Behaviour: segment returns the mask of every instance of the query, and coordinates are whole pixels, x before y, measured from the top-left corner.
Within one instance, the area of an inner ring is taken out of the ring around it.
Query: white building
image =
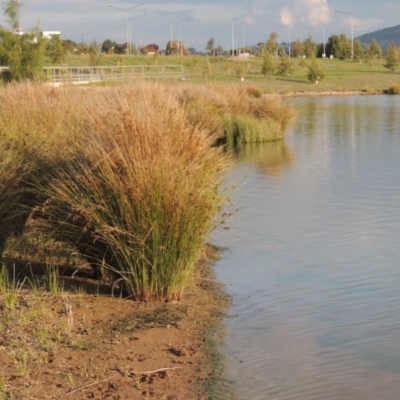
[[[57,37],[57,36],[61,38],[62,33],[60,32],[62,31],[44,31],[42,32],[42,36],[43,38],[52,39],[53,37]]]

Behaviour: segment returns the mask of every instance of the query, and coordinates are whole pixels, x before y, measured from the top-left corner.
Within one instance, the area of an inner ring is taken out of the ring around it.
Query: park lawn
[[[244,84],[258,86],[262,91],[270,93],[314,92],[351,91],[363,91],[367,93],[380,93],[392,86],[400,83],[400,73],[392,72],[384,67],[385,59],[373,60],[370,64],[348,61],[325,59],[318,60],[325,73],[324,79],[317,84],[309,82],[307,78],[307,68],[308,60],[300,59],[292,59],[293,69],[292,74],[285,76],[280,76],[274,73],[269,78],[261,74],[261,67],[262,61],[261,57],[254,57],[247,60],[233,60],[225,57],[183,56],[171,57],[160,55],[136,56],[104,55],[101,61],[103,66],[160,65],[182,65],[184,69],[185,79],[195,83],[235,83],[240,81],[238,70],[245,70],[244,77]],[[74,55],[67,58],[61,66],[88,66],[90,57],[84,55]],[[279,65],[279,58],[274,61]]]

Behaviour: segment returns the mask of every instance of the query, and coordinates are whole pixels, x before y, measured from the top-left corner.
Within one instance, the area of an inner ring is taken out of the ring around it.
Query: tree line
[[[77,43],[71,40],[64,40],[59,36],[55,36],[50,39],[41,37],[40,32],[37,26],[30,31],[22,34],[19,29],[19,0],[8,0],[4,5],[4,11],[9,27],[0,26],[0,66],[7,66],[10,70],[0,75],[5,81],[31,79],[38,75],[46,62],[50,62],[56,65],[64,62],[68,54],[83,54],[89,56],[89,65],[102,65],[102,54],[146,54],[150,51],[158,53],[158,46],[153,44],[137,49],[133,43],[128,51],[128,43],[120,43],[107,39],[100,44],[96,40],[89,43]],[[237,49],[234,55],[238,53],[250,53],[255,56],[261,56],[263,60],[262,72],[268,76],[272,67],[271,57],[281,56],[280,66],[281,72],[285,74],[290,72],[290,61],[286,56],[311,59],[322,57],[334,58],[369,63],[384,56],[380,47],[375,39],[368,45],[361,43],[359,39],[352,41],[344,34],[338,35],[334,34],[329,37],[327,43],[316,43],[310,34],[302,43],[299,39],[291,43],[278,43],[278,35],[273,31],[265,42],[259,42],[256,46]],[[387,51],[385,55],[385,67],[394,72],[400,65],[400,52],[394,43]],[[213,36],[206,44],[206,53],[210,56],[226,56],[232,55],[232,50],[225,51],[220,45],[216,46]],[[189,48],[188,54],[192,53],[194,49]]]

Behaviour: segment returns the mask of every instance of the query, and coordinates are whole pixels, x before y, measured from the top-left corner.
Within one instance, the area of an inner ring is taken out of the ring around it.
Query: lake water
[[[283,142],[247,146],[240,154],[228,179],[240,185],[234,200],[240,208],[230,222],[230,230],[216,233],[213,242],[228,249],[216,266],[217,277],[225,283],[234,303],[226,321],[227,334],[223,348],[226,358],[226,375],[233,383],[233,398],[241,400],[304,400],[356,399],[361,400],[391,400],[400,398],[400,96],[344,96],[338,97],[298,98],[289,100],[299,111],[299,117]]]

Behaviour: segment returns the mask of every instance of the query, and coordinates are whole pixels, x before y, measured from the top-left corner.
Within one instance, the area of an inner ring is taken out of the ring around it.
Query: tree
[[[303,44],[304,54],[307,58],[315,58],[317,54],[317,46],[315,42],[313,40],[311,35],[307,35],[309,36],[304,40]]]
[[[101,48],[101,50],[102,52],[107,54],[113,51],[115,47],[116,43],[113,41],[109,39],[107,39],[102,43]]]
[[[303,47],[299,39],[296,39],[292,46],[292,54],[294,58],[298,57],[296,58],[303,57],[304,54]]]
[[[340,59],[343,60],[350,59],[351,57],[351,42],[347,36],[347,35],[343,33],[339,36],[339,40],[337,48],[335,50],[335,57]]]
[[[74,53],[77,47],[77,43],[71,40],[67,39],[63,41],[64,48],[66,49],[67,53],[71,54],[75,54]]]
[[[293,70],[293,65],[291,60],[286,52],[282,51],[280,55],[280,60],[279,64],[277,68],[277,72],[279,75],[286,76],[292,74]]]
[[[341,34],[340,36],[336,35],[329,36],[328,42],[326,46],[326,52],[328,57],[333,56],[336,58],[343,60],[351,58],[351,43],[346,34]]]
[[[378,43],[376,39],[374,38],[371,42],[371,43],[367,48],[373,58],[377,58],[377,59],[381,58],[382,54],[382,52],[381,48]]]
[[[388,50],[386,55],[384,67],[388,68],[390,71],[395,72],[399,65],[400,61],[399,55],[399,51],[395,44],[393,44]]]
[[[16,0],[10,0],[5,3],[4,11],[11,30],[0,27],[0,65],[5,65],[9,67],[9,74],[5,75],[7,80],[18,80],[33,79],[39,75],[44,62],[47,40],[41,38],[37,27],[28,33],[21,34],[19,30],[19,2]]]
[[[273,74],[275,70],[275,64],[273,58],[273,57],[270,52],[264,49],[263,53],[262,54],[262,64],[261,73],[269,78],[271,74]]]
[[[215,40],[212,36],[207,42],[206,50],[207,50],[209,55],[215,55],[214,51],[215,47]]]
[[[353,61],[358,62],[362,62],[360,61],[364,59],[364,53],[365,53],[361,43],[359,39],[358,38],[354,40],[353,45]]]
[[[279,46],[277,42],[278,35],[277,32],[272,32],[265,46],[266,50],[271,54],[275,54],[278,50]]]
[[[89,57],[89,66],[97,66],[101,65],[102,61],[101,49],[101,45],[95,40],[93,40],[89,45],[88,49]]]
[[[62,62],[66,57],[67,55],[67,51],[61,38],[58,35],[53,37],[48,41],[46,49],[46,54],[51,60],[53,64],[58,64]]]
[[[337,35],[331,35],[328,39],[325,49],[327,57],[336,57],[336,53],[338,48],[339,48],[339,36]]]
[[[315,57],[312,57],[308,69],[307,73],[307,77],[309,81],[317,84],[318,83],[324,78],[325,74],[323,69],[318,61],[317,61]]]

